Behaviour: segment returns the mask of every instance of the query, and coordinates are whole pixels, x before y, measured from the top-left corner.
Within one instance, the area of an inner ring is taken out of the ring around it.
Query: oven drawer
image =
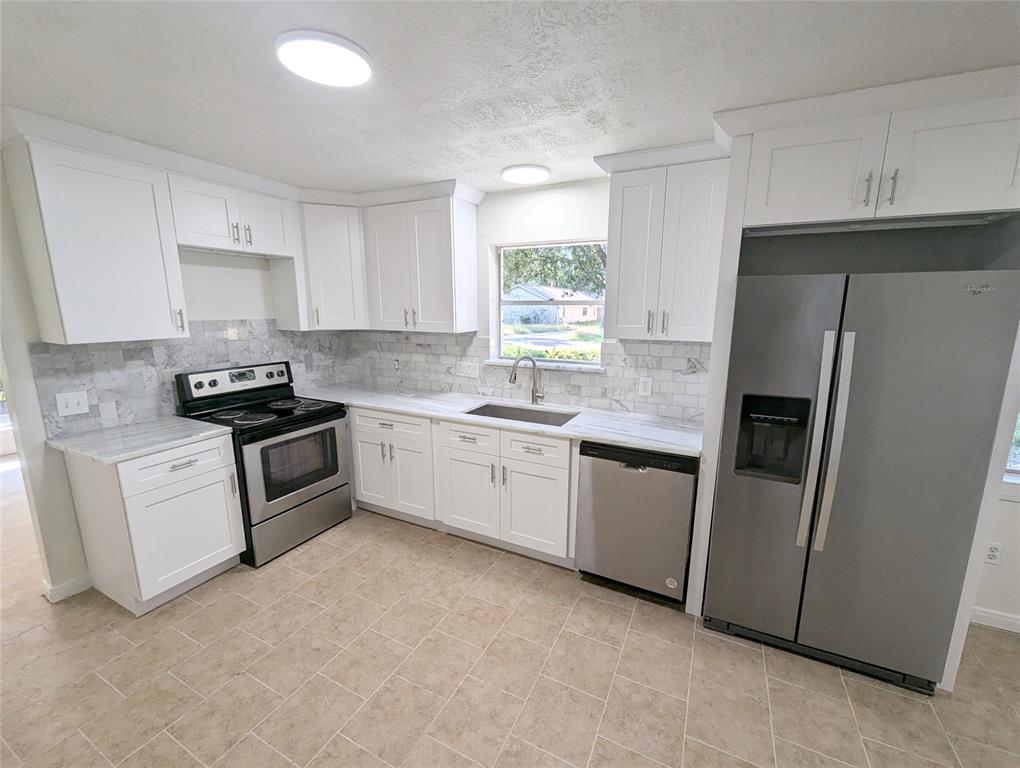
[[[430,419],[426,418],[365,409],[357,408],[350,411],[352,420],[351,429],[363,433],[392,436],[397,435],[413,439],[430,440]]]
[[[566,438],[558,438],[539,435],[513,432],[505,429],[500,431],[501,446],[500,451],[500,456],[508,459],[516,459],[544,465],[565,468],[569,467],[570,440]]]
[[[492,455],[499,455],[500,438],[498,429],[468,424],[460,424],[452,422],[441,421],[436,424],[436,435],[437,445]]]
[[[236,463],[231,434],[221,436],[118,463],[117,468],[122,495],[126,498]]]

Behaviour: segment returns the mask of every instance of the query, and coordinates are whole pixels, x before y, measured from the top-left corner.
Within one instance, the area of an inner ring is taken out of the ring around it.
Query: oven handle
[[[241,435],[241,444],[245,446],[257,445],[262,446],[268,446],[276,443],[285,442],[295,438],[321,431],[333,427],[337,428],[338,433],[347,429],[346,415],[342,416],[331,415],[320,421],[315,422],[300,429],[272,433],[268,436],[264,435]]]

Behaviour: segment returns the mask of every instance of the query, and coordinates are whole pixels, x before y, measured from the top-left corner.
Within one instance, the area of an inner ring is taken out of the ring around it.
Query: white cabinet
[[[354,427],[351,432],[352,450],[354,465],[354,492],[357,501],[375,505],[426,520],[435,519],[433,451],[428,432],[420,437],[403,435],[393,430],[394,424],[402,418],[398,415],[390,415],[380,411],[364,411],[355,408],[352,412]],[[359,429],[359,421],[366,425]]]
[[[188,333],[180,268],[166,173],[152,168],[44,142],[15,143],[3,153],[42,341],[64,344],[186,337]]]
[[[1014,96],[976,102],[939,106],[760,132],[753,135],[744,221],[745,226],[752,226],[1020,209],[1018,162],[1020,158],[1020,98]]]
[[[615,174],[611,177],[606,306],[606,337],[625,339],[708,341],[712,339],[729,160],[724,159]]]
[[[66,458],[77,515],[93,587],[139,616],[236,563],[246,547],[239,488],[230,435],[224,435],[112,465],[105,465],[71,453]]]
[[[750,226],[796,222],[861,219],[874,217],[890,115],[881,115],[758,132],[753,135],[745,211],[744,224]]]
[[[556,556],[565,556],[567,551],[569,482],[567,469],[504,458],[502,470],[502,496],[500,510],[501,540]]]
[[[124,503],[137,572],[140,599],[144,601],[158,595],[243,551],[245,547],[235,466],[231,465],[128,498]]]
[[[436,455],[436,499],[438,516],[446,525],[493,538],[501,538],[500,511],[499,458],[472,450],[444,447],[439,448]]]
[[[368,328],[364,260],[359,212],[358,208],[315,204],[301,205],[312,328],[337,330]]]
[[[177,243],[181,246],[232,251],[270,256],[297,257],[301,251],[299,214],[296,202],[176,174],[170,174],[170,184]]]
[[[369,207],[365,209],[365,241],[370,325],[374,329],[411,330],[430,332],[464,332],[477,330],[477,272],[476,209],[474,205],[456,198],[440,198],[422,201]]]
[[[967,104],[957,104],[892,113],[878,211],[880,217],[947,213],[967,211],[994,211],[1020,208],[1020,170],[1020,97],[1008,97]]]

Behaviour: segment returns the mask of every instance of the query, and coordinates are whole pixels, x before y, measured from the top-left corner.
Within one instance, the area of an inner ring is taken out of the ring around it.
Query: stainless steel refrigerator
[[[918,690],[930,690],[941,677],[969,556],[1020,312],[1020,271],[896,273],[739,277],[704,609],[707,624],[721,630],[747,635],[872,674]]]

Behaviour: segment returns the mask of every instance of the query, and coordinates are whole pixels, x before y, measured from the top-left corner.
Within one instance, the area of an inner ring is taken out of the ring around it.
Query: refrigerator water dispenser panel
[[[811,399],[744,394],[742,401],[734,471],[738,474],[787,483],[800,483],[806,450],[811,403]]]

